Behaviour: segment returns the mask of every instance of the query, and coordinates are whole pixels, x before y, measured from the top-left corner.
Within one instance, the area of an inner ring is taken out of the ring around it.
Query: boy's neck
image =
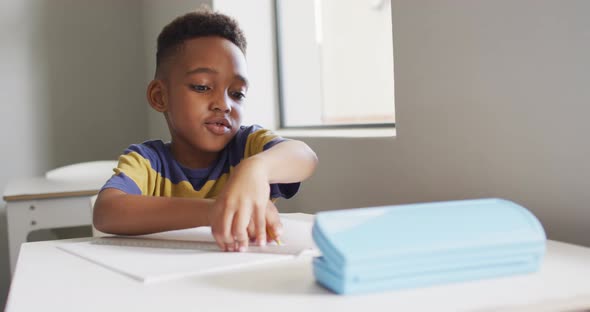
[[[219,152],[207,152],[196,150],[190,146],[185,144],[180,143],[174,140],[171,141],[170,148],[171,152],[176,161],[180,163],[184,167],[192,169],[208,168],[218,157]]]

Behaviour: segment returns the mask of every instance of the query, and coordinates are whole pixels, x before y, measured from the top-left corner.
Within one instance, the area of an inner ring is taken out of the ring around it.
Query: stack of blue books
[[[366,293],[394,289],[405,289],[454,282],[496,277],[533,272],[538,270],[545,252],[546,237],[542,225],[531,212],[513,202],[501,199],[468,200],[376,207],[321,212],[316,215],[312,231],[313,239],[323,255],[313,259],[313,269],[317,282],[339,294]]]

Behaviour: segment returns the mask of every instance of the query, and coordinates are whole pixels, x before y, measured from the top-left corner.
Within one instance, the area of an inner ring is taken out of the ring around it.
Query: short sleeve
[[[243,146],[243,157],[244,159],[269,149],[277,144],[288,140],[269,130],[256,125],[241,128],[238,139],[238,144]],[[270,184],[271,192],[270,199],[285,198],[291,198],[296,194],[300,186],[300,182],[293,183],[286,183]]]
[[[272,131],[261,127],[257,125],[253,125],[245,128],[242,134],[244,138],[244,158],[247,158],[268,149],[273,146],[279,143],[288,140],[281,137]]]
[[[153,175],[154,171],[152,168],[154,160],[157,162],[157,158],[153,152],[149,147],[141,145],[132,145],[125,150],[124,154],[119,157],[117,168],[114,168],[115,175],[110,178],[101,189],[112,188],[118,189],[128,194],[145,195],[151,193],[150,189],[153,189],[154,179]]]

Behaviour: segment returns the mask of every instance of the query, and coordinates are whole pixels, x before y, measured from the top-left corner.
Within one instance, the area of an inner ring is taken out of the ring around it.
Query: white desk
[[[293,311],[299,312],[316,311],[482,311],[568,311],[590,307],[590,249],[548,240],[547,251],[540,273],[403,291],[393,291],[376,294],[347,296],[335,295],[316,284],[312,274],[311,257],[251,267],[237,271],[211,274],[206,276],[190,277],[149,285],[145,285],[55,248],[61,241],[48,241],[23,244],[9,294],[6,311],[180,311]],[[68,241],[90,240],[86,238]]]
[[[26,242],[28,234],[34,230],[87,225],[92,224],[92,210],[90,204],[90,196],[97,194],[106,179],[95,179],[87,181],[64,181],[48,179],[43,177],[30,178],[12,181],[8,184],[4,193],[4,199],[7,203],[6,208],[11,272],[13,272],[21,244]]]

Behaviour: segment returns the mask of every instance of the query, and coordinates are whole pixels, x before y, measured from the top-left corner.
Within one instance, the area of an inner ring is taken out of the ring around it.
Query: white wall
[[[50,168],[76,162],[101,159],[115,159],[129,143],[144,140],[147,136],[147,117],[144,96],[144,68],[142,28],[139,1],[21,0],[0,1],[0,91],[2,95],[0,131],[0,191],[13,178],[40,175]],[[3,307],[9,284],[9,267],[4,202],[0,200],[0,307]]]
[[[589,1],[513,0],[472,1],[468,0],[394,0],[392,4],[393,22],[397,133],[397,138],[361,139],[335,139],[321,138],[305,139],[319,155],[320,163],[317,172],[303,187],[302,192],[293,200],[280,202],[283,210],[313,211],[390,204],[497,196],[515,201],[530,209],[542,222],[550,238],[590,246],[590,193],[588,189],[590,178],[590,147],[588,143],[590,107],[590,20],[587,16],[590,6]]]

